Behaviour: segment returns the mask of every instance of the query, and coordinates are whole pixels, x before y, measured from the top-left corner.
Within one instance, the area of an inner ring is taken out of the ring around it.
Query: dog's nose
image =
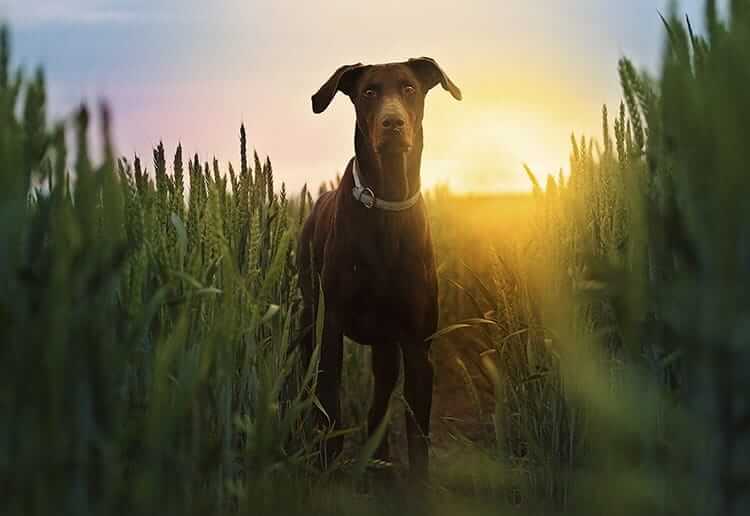
[[[385,117],[382,121],[382,126],[386,129],[401,129],[405,124],[404,118],[398,115],[390,115]]]

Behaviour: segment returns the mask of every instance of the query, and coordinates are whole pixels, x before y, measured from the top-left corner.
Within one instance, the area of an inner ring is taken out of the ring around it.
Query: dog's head
[[[439,84],[458,100],[462,99],[460,90],[431,58],[422,57],[404,62],[375,65],[364,65],[360,63],[340,67],[312,97],[312,105],[314,113],[321,113],[327,108],[338,90],[349,96],[355,106],[358,128],[367,138],[375,151],[380,154],[409,152],[414,142],[416,133],[421,127],[424,110],[425,96],[430,89]]]

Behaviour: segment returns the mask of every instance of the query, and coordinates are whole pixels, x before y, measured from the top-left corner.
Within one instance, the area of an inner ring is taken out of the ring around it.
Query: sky
[[[433,0],[293,1],[223,0],[209,3],[196,0],[0,0],[0,18],[10,21],[16,62],[28,70],[39,64],[45,68],[53,117],[68,117],[80,102],[106,99],[113,111],[116,146],[121,155],[150,158],[152,147],[162,140],[171,153],[180,141],[186,153],[237,163],[239,159],[239,124],[246,124],[249,143],[262,157],[270,155],[276,177],[295,191],[308,182],[316,191],[318,183],[335,177],[353,154],[354,113],[350,100],[340,93],[325,113],[313,115],[309,98],[340,64],[399,61],[424,55],[434,58],[464,93],[460,103],[438,87],[428,94],[424,126],[423,181],[427,187],[442,183],[459,192],[525,191],[531,188],[521,166],[525,163],[542,176],[568,166],[570,133],[599,136],[603,103],[614,113],[620,99],[616,61],[628,55],[639,68],[657,71],[665,35],[657,12],[668,12],[667,0]],[[700,24],[703,0],[682,0],[678,8]]]

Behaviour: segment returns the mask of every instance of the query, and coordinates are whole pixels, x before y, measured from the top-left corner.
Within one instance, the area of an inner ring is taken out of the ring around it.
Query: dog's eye
[[[370,98],[374,98],[377,94],[377,93],[374,89],[370,88],[364,91],[364,96]]]
[[[415,93],[416,91],[416,89],[411,85],[406,85],[404,88],[404,93],[407,95],[411,95]]]

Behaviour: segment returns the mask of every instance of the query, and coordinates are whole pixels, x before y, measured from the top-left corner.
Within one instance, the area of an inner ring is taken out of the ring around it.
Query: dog
[[[368,418],[368,432],[372,435],[384,419],[399,373],[401,351],[404,365],[404,393],[407,404],[407,434],[410,474],[422,478],[427,475],[431,409],[434,374],[428,338],[438,329],[438,283],[430,229],[421,190],[420,173],[423,144],[423,119],[426,93],[439,84],[459,101],[462,93],[433,59],[424,57],[401,62],[375,65],[353,64],[339,67],[311,98],[314,113],[323,113],[339,90],[350,98],[356,111],[355,155],[349,162],[337,189],[320,195],[300,233],[297,261],[303,302],[302,325],[313,326],[318,308],[324,311],[316,393],[331,426],[340,425],[339,395],[342,370],[343,335],[372,348],[372,372],[374,376],[374,394]],[[302,343],[304,357],[309,361],[314,349],[315,332],[309,331]],[[341,438],[332,439],[323,454],[329,460],[341,451]],[[374,458],[389,461],[387,429]],[[320,288],[324,302],[318,307]]]

